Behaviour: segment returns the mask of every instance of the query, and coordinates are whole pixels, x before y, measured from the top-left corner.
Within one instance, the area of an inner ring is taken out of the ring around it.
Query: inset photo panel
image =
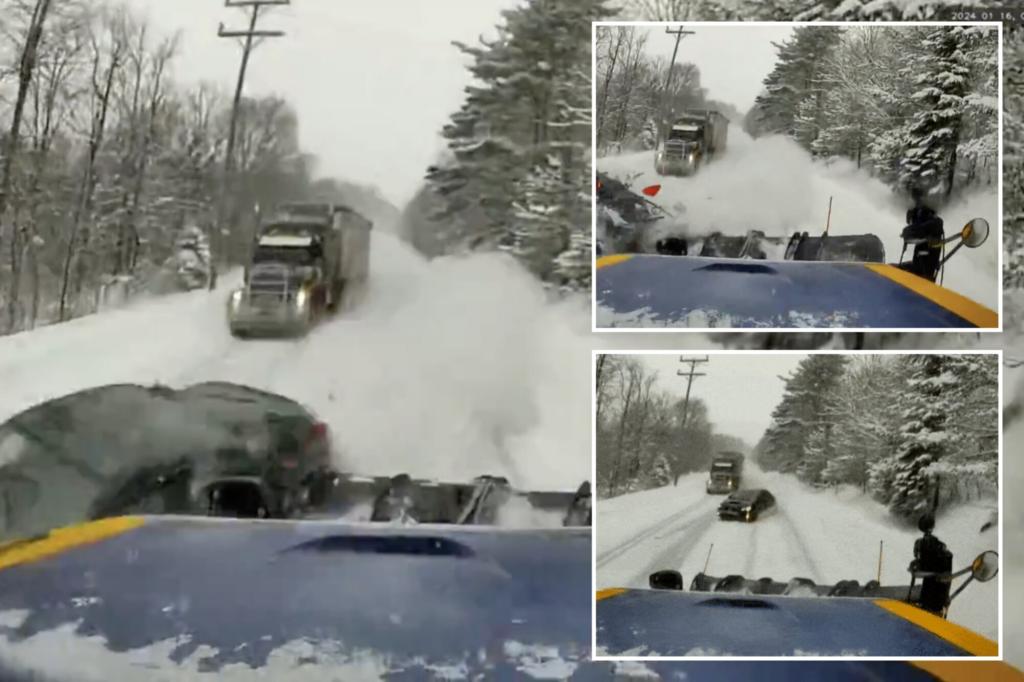
[[[866,331],[1001,330],[1002,198],[1002,25],[998,23],[595,23],[593,27],[593,114],[594,221],[593,330],[829,329]]]
[[[594,656],[598,659],[756,658],[995,659],[1002,653],[1001,404],[1001,351],[962,353],[725,352],[697,355],[639,352],[595,352],[594,453]]]

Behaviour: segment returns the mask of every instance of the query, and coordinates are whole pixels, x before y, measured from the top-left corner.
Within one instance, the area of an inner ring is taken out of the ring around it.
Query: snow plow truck
[[[655,168],[659,175],[690,175],[696,173],[702,164],[725,151],[729,121],[727,117],[715,110],[691,110],[676,118],[670,124],[656,153]]]
[[[228,306],[228,321],[232,335],[240,337],[261,333],[305,334],[324,315],[345,306],[363,285],[368,275],[371,221],[347,206],[335,204],[292,203],[282,205],[258,230],[249,264],[245,268],[244,286],[231,294]]]

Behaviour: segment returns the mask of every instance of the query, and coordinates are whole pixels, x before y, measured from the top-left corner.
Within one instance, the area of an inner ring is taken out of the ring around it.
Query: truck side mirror
[[[974,218],[965,225],[961,232],[962,243],[969,248],[976,248],[982,245],[987,239],[990,230],[988,221],[983,218]]]
[[[649,584],[652,589],[663,590],[674,590],[681,591],[683,588],[683,578],[680,572],[675,570],[661,570],[649,575]]]
[[[986,582],[994,578],[998,573],[998,553],[990,550],[982,553],[977,556],[972,563],[971,568],[973,578],[980,582]]]

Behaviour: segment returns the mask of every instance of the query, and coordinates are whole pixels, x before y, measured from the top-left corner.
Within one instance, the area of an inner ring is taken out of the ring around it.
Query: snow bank
[[[658,176],[653,169],[653,151],[598,158],[598,169],[619,178],[630,179],[634,188],[660,183],[663,188],[654,200],[676,216],[664,225],[694,236],[716,231],[739,236],[754,228],[773,236],[788,236],[798,229],[815,234],[824,231],[832,197],[830,235],[876,234],[884,243],[887,262],[898,262],[903,247],[899,234],[905,223],[906,204],[885,185],[848,160],[816,161],[796,142],[785,136],[769,136],[753,139],[738,129],[731,131],[727,152],[691,177]],[[977,249],[963,249],[947,264],[944,285],[996,310],[999,290],[998,267],[998,198],[995,189],[973,191],[942,210],[947,236],[959,230],[970,218],[985,217],[993,230],[988,242]]]
[[[637,535],[661,523],[687,506],[687,503],[706,496],[704,485],[707,477],[699,472],[680,477],[678,484],[618,496],[611,498],[597,497],[597,520],[595,535],[598,556],[621,545]]]

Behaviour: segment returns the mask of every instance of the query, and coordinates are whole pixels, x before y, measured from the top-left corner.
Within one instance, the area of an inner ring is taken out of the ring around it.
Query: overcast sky
[[[426,167],[433,162],[444,145],[438,133],[449,115],[462,104],[464,87],[469,83],[468,60],[451,43],[452,39],[473,44],[481,33],[492,37],[502,9],[518,6],[518,0],[380,0],[360,3],[338,0],[294,0],[290,7],[268,9],[259,27],[287,31],[286,37],[268,40],[253,53],[245,93],[259,95],[276,93],[285,96],[298,110],[301,140],[305,150],[320,158],[319,173],[378,186],[383,195],[401,207],[419,188]],[[179,81],[212,80],[232,92],[242,51],[236,41],[216,37],[219,22],[233,29],[246,28],[246,15],[239,9],[226,8],[220,0],[128,0],[130,6],[149,16],[155,28],[167,35],[182,30],[182,51],[174,70]]]
[[[717,432],[740,437],[753,447],[769,425],[772,411],[783,397],[784,382],[778,377],[788,375],[806,355],[799,354],[769,355],[720,355],[710,354],[708,363],[698,364],[696,372],[704,372],[707,376],[694,378],[691,396],[699,398],[707,404],[710,418]],[[680,363],[678,354],[666,355],[645,355],[641,358],[648,366],[659,372],[658,384],[662,389],[683,397],[686,391],[686,378],[676,374],[679,369],[688,369],[690,365]],[[687,353],[686,357],[704,357]]]
[[[762,82],[774,66],[777,53],[771,42],[782,42],[791,35],[793,27],[761,27],[689,25],[684,29],[694,31],[694,35],[684,35],[680,42],[677,63],[691,62],[700,69],[701,83],[710,98],[732,104],[745,114],[751,107],[762,89]],[[671,59],[676,36],[665,34],[665,27],[650,28],[646,49],[646,53]]]

